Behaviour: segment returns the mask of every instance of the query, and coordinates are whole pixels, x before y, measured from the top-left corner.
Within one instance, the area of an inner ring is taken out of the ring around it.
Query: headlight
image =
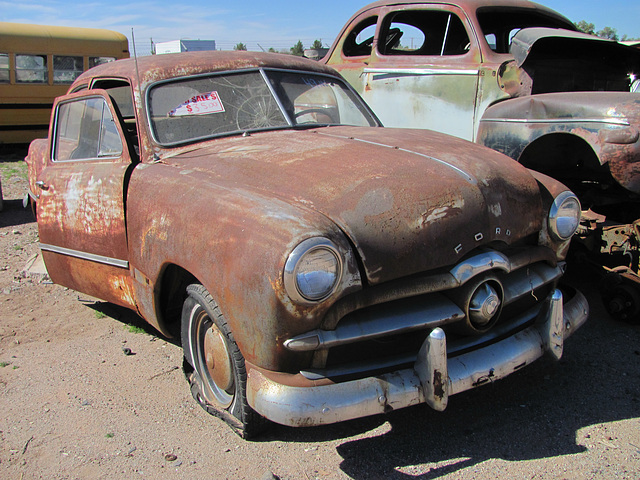
[[[581,214],[581,209],[580,202],[572,192],[566,191],[556,197],[551,207],[549,215],[549,228],[551,233],[559,240],[568,240],[575,232],[579,225]]]
[[[314,237],[304,241],[295,248],[289,256],[286,262],[284,272],[284,282],[287,293],[293,300],[303,304],[312,304],[327,298],[333,293],[341,278],[343,266],[341,257],[336,246],[330,240],[320,237]]]

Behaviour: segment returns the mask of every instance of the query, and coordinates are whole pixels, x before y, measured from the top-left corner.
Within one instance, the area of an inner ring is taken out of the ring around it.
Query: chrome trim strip
[[[454,170],[462,176],[468,182],[476,186],[477,180],[468,173],[460,168],[448,162],[429,155],[399,147],[367,140],[360,138],[341,135],[331,134],[324,132],[319,132],[318,134],[336,138],[338,138],[355,141],[391,149],[419,156],[439,163]]]
[[[496,251],[490,251],[475,256],[457,265],[450,270],[450,274],[457,280],[460,286],[472,278],[479,274],[492,269],[499,269],[509,273],[512,269],[511,263],[508,257]]]
[[[452,301],[440,293],[432,293],[427,296],[415,296],[404,300],[402,310],[398,312],[397,307],[387,304],[381,304],[363,319],[357,316],[344,318],[335,329],[315,329],[288,339],[284,342],[284,346],[291,351],[314,351],[408,332],[431,329],[451,323],[462,321],[465,317],[464,312]],[[511,273],[507,276],[497,275],[504,289],[504,305],[508,305],[528,295],[532,295],[537,288],[552,284],[564,274],[561,266],[552,267],[546,264],[538,263]],[[461,271],[463,278],[467,273],[475,275],[493,269],[500,269],[510,273],[510,264],[507,258],[496,252],[488,252],[487,254],[474,257],[460,266],[470,267]],[[487,337],[495,334],[493,330],[479,337],[469,337],[469,341],[475,343],[485,343]],[[513,328],[513,323],[509,322],[505,328]],[[499,329],[501,336],[506,333]]]
[[[428,380],[429,372],[419,372],[427,362],[432,370],[440,371],[443,353],[440,348],[425,348],[425,354],[434,356],[428,361],[416,362],[413,368],[408,368],[377,376],[323,386],[298,387],[281,384],[266,377],[256,369],[249,369],[247,390],[248,402],[259,413],[274,422],[291,426],[328,424],[381,413],[425,402],[444,407],[447,397],[505,377],[536,360],[554,348],[550,338],[557,333],[555,326],[557,319],[562,318],[561,336],[563,342],[586,321],[589,309],[586,298],[579,292],[563,307],[559,290],[547,299],[547,312],[539,323],[501,341],[480,349],[446,360],[448,376],[435,386],[442,386],[444,390],[438,395],[438,388],[433,389],[421,382],[421,378]],[[433,391],[436,398],[426,398]]]
[[[406,301],[401,312],[389,305],[380,305],[366,320],[354,319],[347,319],[339,324],[336,330],[326,330],[316,329],[296,336],[285,341],[284,346],[288,349],[294,351],[310,351],[374,339],[386,336],[433,328],[449,323],[463,320],[465,316],[463,311],[451,301],[441,294],[432,294],[427,303],[423,298],[415,297]]]
[[[369,68],[364,68],[363,73],[384,74],[395,74],[418,75],[463,75],[476,76],[479,74],[479,70],[461,69],[446,69],[424,68],[412,68],[408,69],[394,68],[376,68],[373,67]]]
[[[84,252],[66,248],[47,244],[39,243],[39,246],[41,250],[55,253],[81,259],[125,269],[129,269],[129,262],[127,261],[104,256]]]
[[[368,307],[414,296],[456,288],[460,286],[460,281],[449,272],[443,272],[438,274],[432,274],[410,279],[403,279],[387,284],[373,286],[355,295],[349,295],[338,300],[327,312],[322,323],[322,328],[326,330],[334,330],[342,318],[351,312]],[[556,261],[555,253],[549,248],[538,246],[513,255],[509,257],[511,272],[538,262],[546,262],[551,265]],[[469,264],[471,269],[477,262],[476,257],[484,258],[486,252],[493,252],[487,249],[482,252],[461,262],[458,267]]]
[[[606,124],[620,126],[630,126],[630,124],[627,120],[608,118],[610,119],[587,118],[569,117],[567,118],[533,119],[528,119],[518,118],[514,119],[500,118],[482,118],[480,122],[510,123],[525,124],[529,123],[534,124],[555,124],[578,123],[587,123]]]

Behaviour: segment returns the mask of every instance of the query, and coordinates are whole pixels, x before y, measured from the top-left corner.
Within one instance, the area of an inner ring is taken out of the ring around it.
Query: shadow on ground
[[[0,213],[0,228],[7,227],[18,227],[35,221],[35,219],[32,211],[29,207],[24,208],[22,200],[5,200],[3,202],[3,209]]]

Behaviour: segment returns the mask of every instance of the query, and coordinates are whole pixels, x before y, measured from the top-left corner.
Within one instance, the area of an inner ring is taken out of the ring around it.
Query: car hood
[[[518,67],[522,67],[527,61],[534,61],[538,57],[548,57],[552,54],[554,58],[564,57],[573,58],[582,55],[591,57],[600,56],[610,62],[627,69],[627,73],[637,72],[640,65],[640,49],[635,48],[618,43],[612,40],[597,37],[580,32],[554,28],[526,28],[519,31],[513,38],[510,51],[514,58]]]
[[[175,165],[184,173],[205,173],[207,180],[222,186],[284,200],[301,208],[315,211],[329,218],[345,233],[359,254],[368,282],[373,284],[456,263],[468,252],[491,242],[512,243],[540,229],[544,214],[538,184],[525,168],[502,155],[484,147],[431,131],[346,127],[307,129],[257,133],[250,136],[217,139],[201,146],[185,147],[182,152],[161,156],[161,162]]]

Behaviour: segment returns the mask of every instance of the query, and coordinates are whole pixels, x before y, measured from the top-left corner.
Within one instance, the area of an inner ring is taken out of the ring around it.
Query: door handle
[[[49,186],[43,181],[38,181],[34,184],[42,190],[48,190],[49,188]]]

